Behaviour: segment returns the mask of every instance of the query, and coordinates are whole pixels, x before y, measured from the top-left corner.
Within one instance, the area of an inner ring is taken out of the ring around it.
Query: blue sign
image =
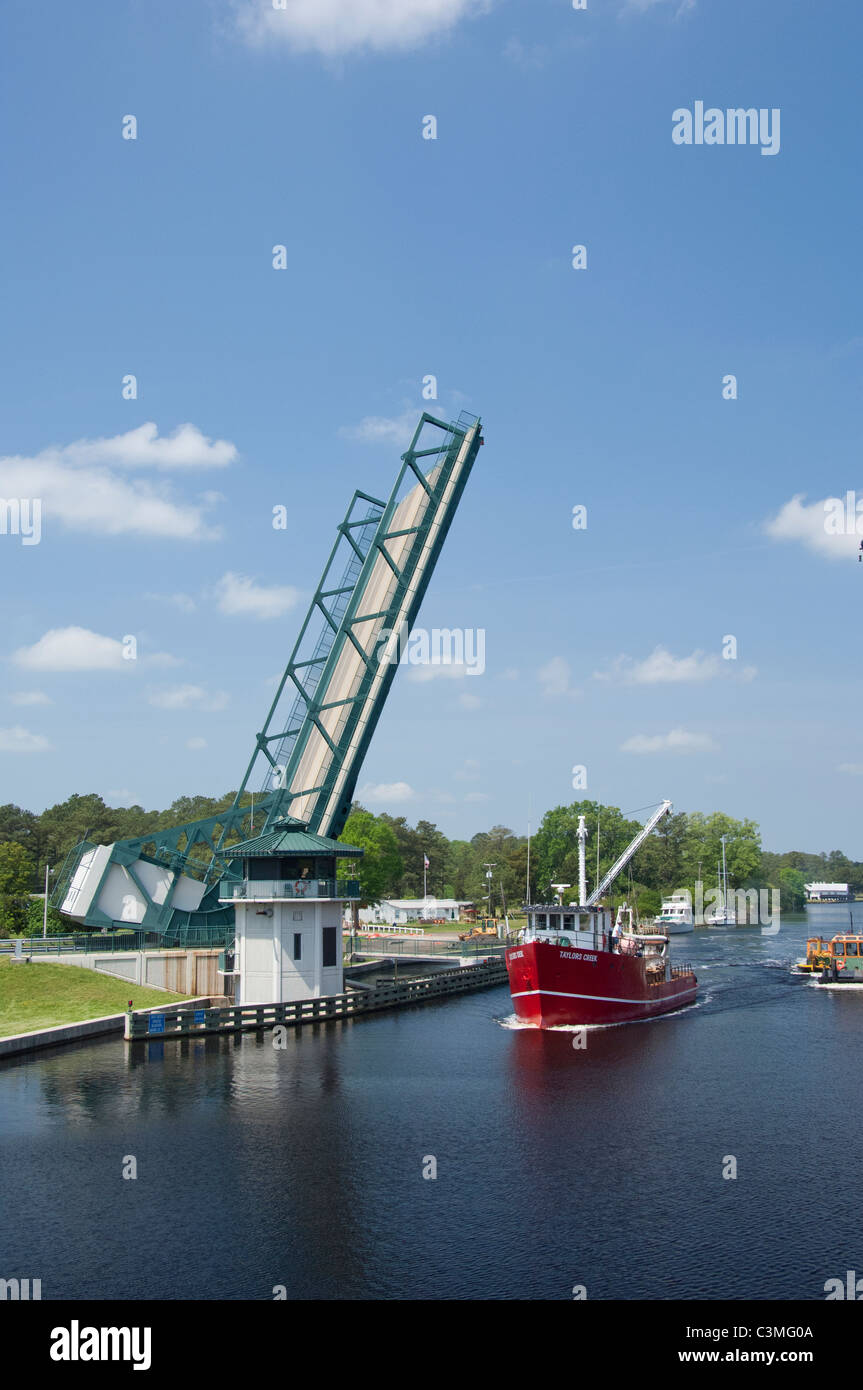
[[[205,1009],[195,1009],[194,1012],[194,1023],[203,1023],[205,1020]]]
[[[149,1033],[164,1033],[165,1027],[165,1015],[156,1013],[149,1016]]]

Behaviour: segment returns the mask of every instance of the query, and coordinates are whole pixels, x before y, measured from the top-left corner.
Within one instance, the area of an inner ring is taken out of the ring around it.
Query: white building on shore
[[[826,902],[842,902],[849,901],[851,896],[848,883],[813,882],[804,884],[807,896],[807,901],[811,903]]]
[[[463,917],[471,920],[475,915],[473,902],[444,898],[428,897],[424,899],[405,899],[383,900],[359,911],[360,921],[366,925],[405,925],[412,922],[437,921],[457,922]]]

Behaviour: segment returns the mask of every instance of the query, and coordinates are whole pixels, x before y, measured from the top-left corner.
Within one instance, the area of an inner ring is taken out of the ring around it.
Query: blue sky
[[[35,6],[10,0],[2,22],[5,216],[0,227],[5,288],[0,498],[42,497],[41,542],[0,534],[3,687],[0,699],[0,797],[38,810],[77,791],[152,806],[236,786],[353,488],[387,493],[428,372],[439,379],[438,415],[481,414],[486,439],[424,605],[422,625],[486,630],[484,676],[416,681],[400,672],[359,781],[365,802],[467,836],[498,821],[524,832],[528,815],[585,794],[631,809],[670,796],[679,810],[723,810],[760,821],[765,847],[863,851],[859,536],[825,533],[823,500],[863,488],[860,453],[863,340],[859,286],[858,76],[863,14],[854,3],[792,4],[771,0],[590,0],[584,12],[564,0],[287,0],[286,9],[220,0]],[[780,109],[781,147],[675,145],[671,113],[695,105]],[[272,530],[272,507],[283,502],[292,519],[287,531]],[[571,788],[573,765],[587,766],[587,793]],[[118,643],[134,634],[138,660],[123,662]],[[573,505],[588,506],[587,530],[572,529]],[[723,400],[723,376],[737,376],[738,400]],[[573,245],[587,246],[587,269],[571,268]],[[721,659],[724,636],[737,637],[737,661]],[[287,246],[287,270],[271,268],[275,244]],[[121,397],[127,373],[138,377],[137,400]],[[421,138],[425,115],[437,117],[438,139]],[[137,140],[121,138],[127,114],[137,117]]]

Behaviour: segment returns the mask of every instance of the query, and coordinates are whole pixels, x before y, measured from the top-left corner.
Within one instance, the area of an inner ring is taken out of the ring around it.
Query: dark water
[[[699,1005],[668,1019],[590,1032],[586,1051],[574,1050],[569,1032],[538,1033],[508,1026],[509,996],[504,988],[290,1036],[286,1050],[274,1050],[270,1035],[141,1046],[104,1042],[0,1066],[0,1276],[42,1278],[43,1298],[268,1299],[281,1283],[291,1298],[567,1298],[582,1283],[591,1299],[823,1299],[826,1279],[863,1269],[863,1236],[858,1210],[860,1135],[859,1080],[863,1070],[863,991],[826,991],[788,973],[806,938],[807,923],[799,917],[770,937],[755,929],[704,931],[674,941],[674,955],[694,962],[702,985]],[[848,925],[848,907],[810,913],[810,927],[831,931]],[[124,1155],[137,1157],[137,1180],[120,1177]],[[421,1177],[426,1155],[437,1158],[437,1180]],[[723,1159],[737,1158],[737,1180],[722,1179]]]

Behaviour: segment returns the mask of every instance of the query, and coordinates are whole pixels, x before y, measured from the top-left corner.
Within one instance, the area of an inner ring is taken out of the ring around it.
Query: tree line
[[[578,818],[583,813],[588,833],[586,858],[589,890],[602,877],[641,828],[640,821],[625,816],[619,808],[585,800],[548,810],[530,841],[500,823],[467,839],[449,839],[433,822],[422,819],[412,826],[405,817],[372,812],[355,802],[341,838],[366,850],[359,872],[364,900],[422,897],[424,882],[430,895],[469,901],[499,911],[517,909],[525,899],[547,900],[554,882],[578,886]],[[676,889],[694,890],[697,877],[712,887],[721,857],[721,836],[725,836],[729,889],[774,888],[780,891],[782,911],[793,911],[803,906],[805,880],[847,881],[853,891],[863,893],[863,865],[837,850],[820,854],[793,851],[778,855],[761,849],[759,825],[748,819],[738,820],[721,813],[679,812],[665,817],[617,880],[610,893],[611,900],[630,899],[644,916],[658,912],[662,896]],[[233,803],[235,792],[219,797],[180,797],[164,811],[109,807],[98,794],[75,795],[37,815],[10,803],[0,807],[0,934],[9,935],[42,930],[42,903],[31,896],[42,892],[46,865],[57,872],[69,851],[83,839],[104,844],[218,814]],[[69,931],[69,923],[51,911],[50,930]]]

